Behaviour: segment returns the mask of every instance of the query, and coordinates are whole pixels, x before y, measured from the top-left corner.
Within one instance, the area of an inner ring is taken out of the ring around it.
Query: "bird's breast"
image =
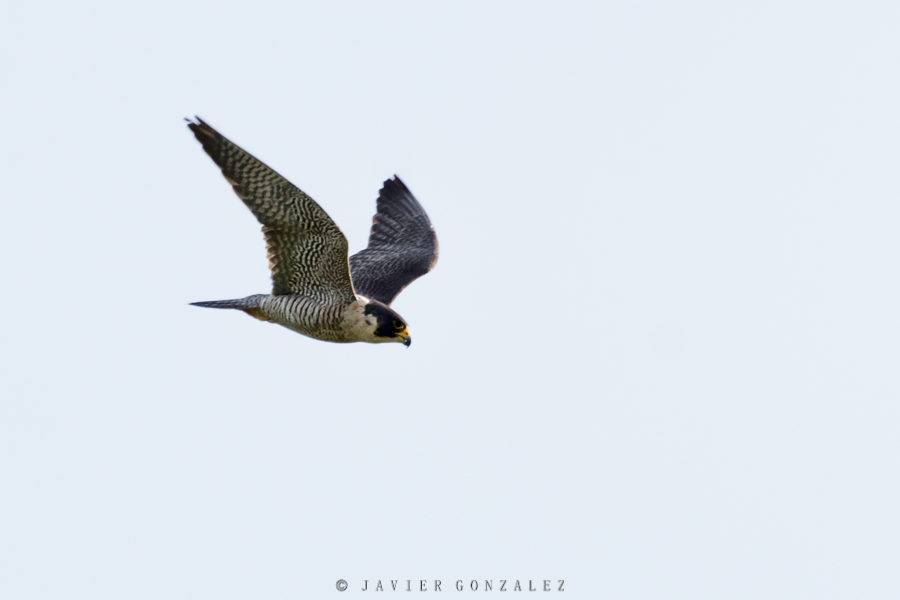
[[[345,314],[348,308],[348,303],[330,304],[324,303],[312,298],[296,295],[277,295],[269,298],[260,309],[267,319],[309,337],[326,341],[338,342],[357,341],[348,338],[347,332],[344,326]]]

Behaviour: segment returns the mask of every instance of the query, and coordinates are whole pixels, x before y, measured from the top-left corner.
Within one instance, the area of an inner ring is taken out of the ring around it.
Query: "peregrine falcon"
[[[406,285],[433,269],[438,259],[438,244],[435,232],[425,211],[407,187],[397,176],[384,182],[378,198],[367,248],[348,258],[348,241],[339,228],[313,199],[260,161],[227,139],[198,117],[195,122],[188,120],[188,126],[238,195],[262,225],[273,283],[272,294],[257,294],[240,299],[191,303],[195,306],[241,310],[260,320],[273,322],[315,339],[334,342],[399,342],[409,347],[411,337],[406,321],[389,306]]]

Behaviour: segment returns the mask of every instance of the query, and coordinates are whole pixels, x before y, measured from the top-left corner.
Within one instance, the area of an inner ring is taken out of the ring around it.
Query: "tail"
[[[209,308],[224,309],[234,309],[241,310],[254,317],[263,320],[267,320],[258,313],[263,299],[267,296],[263,295],[255,295],[241,299],[210,301],[198,302],[190,303],[190,305]]]

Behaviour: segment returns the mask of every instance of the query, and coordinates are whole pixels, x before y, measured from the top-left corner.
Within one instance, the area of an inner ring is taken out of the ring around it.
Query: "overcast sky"
[[[900,7],[890,2],[200,2],[10,3],[0,23],[0,169],[4,197],[0,233],[0,597],[14,599],[274,599],[362,597],[364,581],[442,581],[442,594],[456,596],[455,582],[516,581],[565,580],[565,597],[625,599],[900,598],[900,350],[900,202]],[[441,242],[439,265],[401,294],[393,306],[410,324],[414,345],[328,344],[231,312],[190,308],[188,302],[242,297],[271,290],[260,228],[182,122],[195,113],[317,199],[349,239],[351,253],[364,247],[381,182],[398,173],[427,209]]]

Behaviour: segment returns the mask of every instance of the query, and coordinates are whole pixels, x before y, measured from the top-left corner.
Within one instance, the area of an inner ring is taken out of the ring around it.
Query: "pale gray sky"
[[[362,598],[362,580],[443,580],[444,595],[457,595],[455,580],[565,580],[568,599],[895,598],[900,594],[900,423],[898,235],[900,228],[900,7],[888,2],[623,3],[190,2],[15,4],[0,21],[0,160],[5,211],[0,226],[2,401],[0,405],[0,597],[20,599]],[[415,336],[413,347],[325,344],[237,314],[193,308],[187,302],[245,296],[271,289],[260,228],[181,121],[197,114],[315,197],[348,236],[352,253],[365,245],[378,188],[397,172],[428,210],[440,238],[441,262],[394,303]]]

